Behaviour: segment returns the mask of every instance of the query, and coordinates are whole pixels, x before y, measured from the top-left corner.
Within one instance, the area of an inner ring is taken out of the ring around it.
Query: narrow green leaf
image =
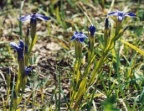
[[[75,103],[74,108],[75,109],[77,109],[80,104],[80,102],[83,96],[86,91],[86,85],[87,81],[86,78],[84,78],[81,83],[79,87],[78,93],[77,94]]]
[[[124,40],[121,40],[121,42],[133,49],[139,53],[144,56],[144,50],[142,50],[135,46]]]

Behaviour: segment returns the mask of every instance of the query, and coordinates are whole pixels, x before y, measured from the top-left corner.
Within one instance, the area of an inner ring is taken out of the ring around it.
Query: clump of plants
[[[41,110],[56,110],[61,111],[61,95],[63,96],[65,103],[66,110],[74,111],[85,110],[96,110],[98,109],[108,111],[118,111],[119,106],[116,104],[119,103],[123,108],[123,109],[127,111],[131,109],[131,107],[125,101],[126,96],[125,92],[129,92],[129,89],[133,82],[138,80],[134,80],[127,82],[131,76],[130,70],[125,72],[129,74],[126,77],[127,81],[121,80],[120,75],[121,71],[120,70],[120,61],[119,46],[117,46],[117,42],[121,41],[121,42],[135,50],[140,53],[144,53],[142,51],[128,42],[124,41],[122,38],[125,32],[129,28],[129,24],[126,22],[136,17],[136,14],[129,12],[125,12],[117,10],[117,11],[108,12],[103,22],[104,28],[102,32],[102,35],[100,39],[100,44],[97,38],[97,28],[87,15],[87,18],[91,24],[86,31],[87,33],[80,31],[75,31],[70,40],[68,44],[74,44],[74,57],[73,59],[74,63],[71,70],[69,72],[69,80],[70,82],[68,95],[65,95],[61,86],[61,75],[56,76],[58,84],[58,92],[53,92],[55,95],[55,103],[48,103],[51,105],[43,104]],[[9,74],[6,75],[7,91],[6,99],[3,103],[4,108],[2,109],[7,110],[6,106],[9,106],[8,110],[12,111],[17,110],[22,102],[25,91],[29,82],[28,78],[29,78],[33,70],[33,68],[30,60],[33,54],[32,50],[35,45],[38,38],[36,34],[37,21],[38,19],[47,21],[51,18],[38,13],[33,13],[31,14],[22,16],[17,20],[21,23],[30,20],[30,27],[27,28],[27,33],[23,36],[21,38],[18,43],[13,42],[9,42],[11,49],[15,51],[14,56],[17,62],[16,79],[15,77],[11,84],[11,75]],[[142,92],[139,100],[135,100],[132,109],[136,109],[136,101],[143,101],[143,92]],[[97,108],[96,102],[98,97],[102,97],[103,101],[100,102],[99,108]],[[33,105],[39,107],[39,104],[34,104],[39,101],[32,100],[32,102],[35,101]],[[60,16],[56,15],[59,21],[58,23],[64,24],[60,20]],[[112,64],[112,67],[106,67],[110,64]],[[43,103],[44,96],[42,96],[41,98]],[[136,88],[137,90],[137,86],[133,86]],[[22,31],[20,27],[20,32]],[[29,98],[31,98],[32,93]],[[55,104],[53,109],[53,104]],[[98,45],[95,44],[98,43]]]

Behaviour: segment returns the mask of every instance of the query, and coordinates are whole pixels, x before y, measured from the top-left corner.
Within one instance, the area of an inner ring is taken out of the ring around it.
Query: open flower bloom
[[[75,32],[72,38],[70,39],[72,40],[76,40],[82,43],[83,41],[84,43],[85,38],[89,38],[82,32]]]
[[[50,19],[49,17],[36,13],[34,13],[32,14],[23,16],[19,18],[20,21],[25,22],[26,20],[30,20],[32,23],[32,21],[36,21],[38,19],[46,21]]]
[[[124,11],[117,11],[119,10],[108,13],[108,16],[117,16],[119,21],[121,21],[127,16],[131,17],[135,17],[136,15],[135,14],[131,12],[127,13],[122,12]]]
[[[18,55],[18,60],[19,60],[23,59],[24,55],[24,43],[21,39],[18,45],[14,42],[11,42],[10,45],[13,49],[14,47],[14,51],[15,49]]]
[[[30,22],[31,33],[32,41],[33,41],[35,37],[36,33],[36,29],[37,19],[43,20],[46,21],[50,19],[49,17],[36,13],[34,13],[32,14],[20,17],[19,20],[23,22],[27,21],[28,19]]]
[[[95,26],[91,25],[89,28],[90,34],[92,36],[94,36],[96,30]]]

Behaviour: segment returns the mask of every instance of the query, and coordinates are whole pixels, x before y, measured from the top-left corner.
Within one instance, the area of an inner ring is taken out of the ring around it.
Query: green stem
[[[90,38],[89,36],[89,43],[88,56],[88,64],[90,62],[94,54],[94,47],[95,39],[92,35]]]

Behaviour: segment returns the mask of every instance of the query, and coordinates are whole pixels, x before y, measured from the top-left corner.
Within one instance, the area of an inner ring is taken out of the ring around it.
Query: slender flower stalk
[[[46,21],[50,20],[50,18],[46,16],[36,13],[34,13],[29,15],[23,16],[20,18],[18,19],[23,22],[24,22],[28,20],[30,21],[30,32],[32,40],[30,48],[31,50],[33,46],[31,45],[35,44],[33,43],[37,41],[35,40],[36,38],[36,31],[37,19],[43,20]]]
[[[23,84],[23,79],[25,76],[25,71],[24,73],[25,68],[24,53],[24,48],[25,46],[23,41],[21,39],[18,45],[14,42],[11,42],[10,45],[13,49],[14,47],[14,50],[16,50],[18,57],[18,62],[19,66],[18,75],[16,87],[16,93],[18,94],[22,84]]]
[[[110,39],[110,34],[109,21],[107,17],[105,20],[105,22],[104,35],[104,39],[105,45],[106,47],[109,37]]]
[[[86,38],[89,38],[82,32],[75,32],[71,39],[72,41],[75,40],[75,53],[76,59],[75,68],[74,68],[76,72],[77,74],[80,68],[82,56],[82,44]]]
[[[29,38],[30,28],[28,26],[25,38],[25,65],[27,66],[28,65],[29,53],[30,39]]]
[[[18,61],[20,61],[24,59],[24,43],[21,39],[18,45],[14,42],[11,42],[10,45],[13,49],[14,47],[15,52],[16,51],[18,55]]]
[[[88,55],[88,62],[90,62],[93,57],[94,53],[94,49],[95,39],[94,35],[96,31],[96,30],[95,26],[91,25],[89,28],[90,33],[89,42]]]
[[[17,95],[18,93],[19,95],[19,91],[21,87],[23,91],[24,91],[27,80],[26,74],[27,75],[29,75],[30,71],[31,73],[32,68],[26,67],[25,66],[25,61],[24,54],[25,48],[24,50],[25,46],[24,43],[21,39],[19,43],[19,44],[14,43],[16,42],[11,42],[10,45],[13,49],[14,47],[14,50],[16,50],[18,57],[18,62],[19,68],[18,73],[16,86],[16,90],[15,90]]]
[[[76,59],[80,59],[82,54],[82,48],[81,43],[84,42],[85,38],[88,38],[84,33],[80,32],[75,32],[72,38],[70,39],[72,40],[76,40],[75,43],[75,49]]]
[[[75,41],[75,50],[76,60],[74,66],[74,73],[72,77],[72,82],[73,86],[72,84],[71,94],[71,98],[70,96],[71,100],[71,102],[72,104],[74,99],[75,101],[75,96],[74,96],[76,93],[79,86],[79,82],[81,79],[80,80],[81,76],[81,72],[80,68],[82,60],[82,44],[86,38],[89,38],[82,32],[75,32],[72,38],[71,39],[72,41],[75,40],[74,43]],[[74,86],[76,87],[73,87]]]

